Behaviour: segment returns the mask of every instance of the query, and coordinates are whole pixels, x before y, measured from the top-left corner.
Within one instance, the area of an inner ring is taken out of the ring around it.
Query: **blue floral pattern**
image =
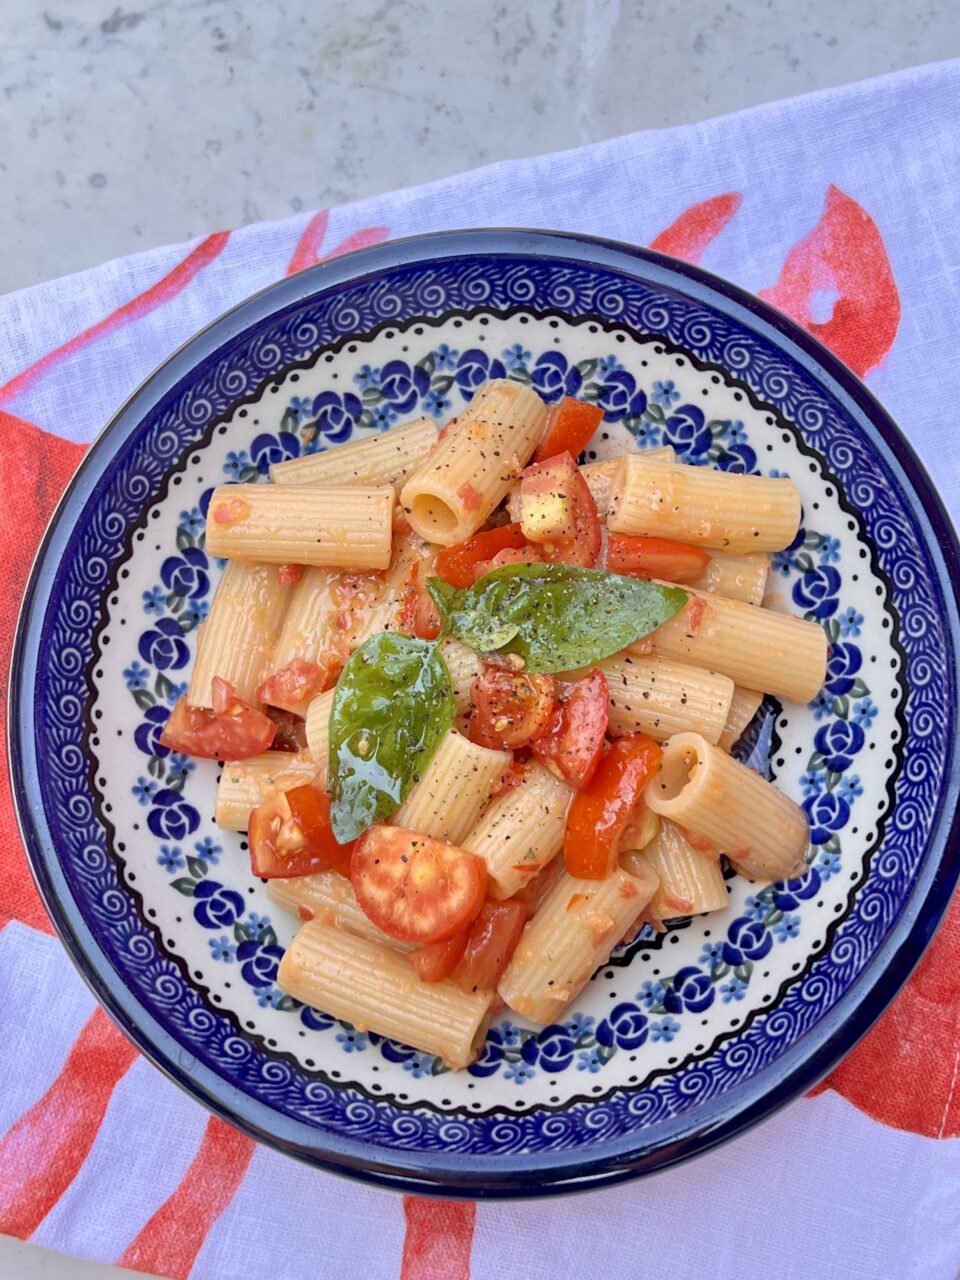
[[[863,657],[857,641],[864,618],[852,607],[840,608],[839,540],[802,527],[790,548],[774,558],[773,570],[792,578],[792,602],[826,630],[831,647],[826,682],[811,706],[820,723],[801,783],[811,834],[808,873],[800,880],[765,887],[749,897],[742,914],[727,925],[725,936],[705,945],[698,963],[643,984],[631,1000],[619,1001],[599,1023],[582,1012],[538,1032],[504,1021],[493,1027],[470,1073],[478,1078],[502,1074],[514,1086],[571,1069],[594,1076],[621,1051],[634,1052],[649,1041],[672,1043],[687,1018],[699,1016],[716,1005],[744,1001],[756,964],[800,934],[800,917],[794,910],[842,867],[841,833],[863,788],[847,771],[864,747],[876,711],[862,673]],[[686,402],[671,380],[644,386],[609,353],[573,363],[555,349],[536,354],[517,343],[496,357],[478,347],[458,351],[443,344],[414,362],[390,360],[381,367],[362,366],[354,379],[357,391],[290,398],[276,433],[259,432],[247,452],[230,452],[225,469],[232,480],[255,481],[267,476],[270,465],[346,440],[355,428],[377,431],[418,412],[447,417],[488,378],[509,376],[534,387],[549,403],[574,394],[603,408],[606,423],[621,423],[641,447],[671,444],[685,462],[750,473],[756,471],[756,458],[742,421],[710,419],[700,406]],[[242,896],[208,876],[221,850],[208,836],[184,854],[182,845],[199,827],[199,814],[181,795],[190,764],[159,742],[172,703],[183,689],[165,673],[181,670],[190,658],[186,637],[206,612],[210,587],[203,529],[204,499],[198,508],[180,513],[176,551],[161,564],[161,584],[141,594],[148,624],[138,638],[136,659],[123,671],[128,689],[144,714],[134,738],[147,770],[134,789],[152,832],[166,841],[157,862],[171,875],[171,887],[194,901],[194,917],[203,927],[221,932],[209,942],[212,960],[235,965],[263,1007],[297,1015],[310,1029],[338,1028],[334,1039],[344,1053],[357,1053],[372,1047],[415,1077],[447,1070],[438,1060],[372,1034],[362,1034],[283,994],[274,983],[282,950],[268,918],[245,913]]]

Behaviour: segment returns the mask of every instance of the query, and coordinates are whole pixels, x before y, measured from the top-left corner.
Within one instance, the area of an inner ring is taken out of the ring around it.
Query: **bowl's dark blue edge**
[[[611,1141],[600,1155],[585,1158],[572,1153],[478,1159],[381,1149],[329,1135],[253,1101],[197,1062],[132,998],[87,928],[65,883],[38,798],[32,694],[49,588],[75,515],[108,464],[113,440],[125,437],[201,361],[268,317],[349,278],[423,260],[504,253],[584,261],[630,275],[640,263],[647,278],[713,303],[760,333],[776,333],[780,345],[846,406],[918,499],[916,515],[937,568],[949,635],[960,639],[960,545],[926,471],[894,423],[858,379],[819,342],[769,305],[703,270],[642,248],[554,231],[495,229],[437,233],[395,241],[322,264],[267,288],[221,317],[170,357],[127,402],[99,436],[61,500],[40,545],[23,600],[12,658],[8,714],[8,745],[15,810],[34,880],[63,944],[97,999],[147,1058],[212,1111],[257,1140],[318,1167],[395,1190],[465,1198],[511,1198],[594,1189],[665,1168],[710,1149],[767,1117],[819,1081],[860,1039],[895,996],[922,955],[946,909],[960,871],[959,745],[955,738],[936,817],[935,833],[908,904],[865,970],[834,1008],[777,1062],[733,1092],[663,1126],[656,1146],[637,1146],[637,1135]],[[947,662],[947,678],[955,694],[953,663]]]

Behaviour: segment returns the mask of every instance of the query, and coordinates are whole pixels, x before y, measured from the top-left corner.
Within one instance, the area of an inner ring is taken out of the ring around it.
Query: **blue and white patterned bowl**
[[[865,390],[825,349],[770,308],[699,270],[626,246],[549,233],[494,231],[435,235],[369,249],[293,277],[240,306],[179,351],[121,411],[89,453],[47,533],[27,592],[14,659],[10,725],[17,806],[34,873],[62,938],[99,998],[146,1054],[205,1104],[258,1138],[311,1162],[391,1186],[460,1195],[541,1193],[597,1185],[663,1167],[737,1133],[808,1087],[847,1051],[898,990],[936,926],[956,879],[958,550],[936,494],[900,434]],[[171,704],[184,689],[194,641],[221,567],[203,551],[203,510],[212,485],[264,477],[271,462],[387,428],[421,412],[450,417],[490,375],[528,380],[548,401],[579,394],[606,409],[597,455],[670,442],[687,462],[791,476],[802,490],[805,527],[773,566],[788,608],[825,626],[833,648],[826,688],[807,708],[766,704],[743,749],[809,812],[813,843],[804,879],[759,890],[735,878],[729,910],[638,940],[610,959],[564,1024],[538,1031],[502,1017],[475,1066],[457,1075],[404,1046],[350,1029],[284,995],[274,985],[278,958],[294,931],[249,873],[244,841],[212,824],[216,766],[170,755],[157,738]]]

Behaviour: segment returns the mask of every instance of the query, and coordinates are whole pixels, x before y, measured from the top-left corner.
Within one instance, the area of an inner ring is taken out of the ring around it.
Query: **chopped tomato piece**
[[[439,615],[431,598],[420,581],[420,564],[416,561],[412,566],[409,578],[401,599],[397,628],[403,633],[427,640],[435,639],[440,633],[442,626]]]
[[[514,758],[504,771],[499,781],[498,785],[490,799],[496,799],[519,786],[529,772],[528,764]]]
[[[549,769],[575,789],[581,789],[589,785],[599,764],[609,721],[609,691],[605,675],[596,670],[561,690],[546,730],[531,744],[533,752]]]
[[[297,877],[314,874],[332,867],[337,870],[349,872],[352,845],[341,846],[335,841],[329,821],[329,800],[324,792],[311,783],[277,794],[252,810],[248,825],[251,865],[254,874],[262,878]]]
[[[304,566],[300,564],[283,564],[278,567],[278,580],[281,585],[292,585],[297,583],[301,579],[304,570]]]
[[[482,503],[482,496],[476,488],[469,482],[466,482],[458,488],[457,495],[462,500],[465,510],[476,510],[480,508]]]
[[[454,980],[466,993],[496,990],[497,985],[518,943],[529,913],[526,903],[512,899],[501,902],[485,904],[471,927],[463,955],[452,974]]]
[[[682,543],[657,537],[609,534],[607,553],[607,568],[610,572],[648,579],[663,579],[673,582],[690,584],[700,578],[709,563],[710,556],[698,548]]]
[[[522,549],[526,541],[518,523],[512,523],[501,527],[480,532],[453,546],[444,549],[437,554],[435,565],[435,573],[455,588],[469,588],[474,580],[474,565],[493,557],[499,552],[508,548]]]
[[[468,931],[464,930],[446,940],[429,944],[411,954],[411,962],[421,980],[427,982],[437,982],[449,977],[462,956],[467,943]]]
[[[546,729],[553,711],[555,684],[550,676],[525,673],[489,666],[474,681],[471,687],[471,700],[474,707],[469,726],[469,738],[479,745],[495,749],[516,749],[529,743]]]
[[[354,841],[342,846],[335,838],[330,819],[330,798],[326,791],[314,781],[288,790],[285,794],[293,818],[300,827],[307,845],[334,870],[349,879],[351,869],[351,859]]]
[[[544,434],[534,454],[534,461],[539,462],[567,451],[575,458],[582,452],[599,427],[604,417],[604,410],[596,405],[592,405],[569,397],[564,399],[549,421]]]
[[[257,697],[261,702],[293,711],[302,711],[313,697],[333,686],[339,671],[339,664],[333,665],[332,670],[324,665],[297,658],[262,681],[257,690]]]
[[[588,567],[595,565],[601,548],[601,526],[596,504],[580,471],[570,453],[563,453],[530,466],[522,472],[520,488],[520,523],[523,533],[530,541],[539,545],[550,559]]]
[[[272,749],[277,751],[297,753],[307,748],[305,721],[303,717],[286,710],[267,706],[265,713],[276,726],[276,735],[272,744]]]
[[[644,734],[631,734],[618,739],[602,758],[590,787],[574,794],[567,816],[564,843],[564,853],[567,870],[572,876],[589,879],[603,879],[615,870],[622,836],[638,807],[643,804],[642,793],[644,786],[657,769],[662,755],[661,747]]]
[[[276,727],[270,718],[238,698],[228,683],[215,677],[212,683],[213,709],[194,706],[184,697],[179,698],[170,715],[160,737],[161,744],[179,753],[205,758],[232,760],[244,759],[268,750],[274,741]]]
[[[482,906],[488,877],[483,859],[433,837],[394,827],[376,824],[358,839],[352,855],[351,878],[360,909],[383,931],[402,941],[424,944],[448,940],[472,922]]]

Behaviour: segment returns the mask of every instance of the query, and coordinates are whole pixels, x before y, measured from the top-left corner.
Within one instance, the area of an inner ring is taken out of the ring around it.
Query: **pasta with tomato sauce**
[[[280,464],[268,484],[218,490],[209,506],[207,548],[229,560],[202,642],[189,697],[177,702],[160,740],[172,750],[224,761],[216,812],[221,826],[248,832],[252,871],[301,925],[279,966],[277,982],[287,993],[332,1015],[438,1056],[452,1069],[470,1066],[499,1004],[539,1026],[560,1019],[619,941],[672,918],[726,909],[729,874],[776,880],[802,872],[809,836],[803,810],[729,754],[766,693],[812,698],[826,675],[826,639],[819,626],[762,608],[768,553],[790,544],[799,522],[799,496],[791,482],[709,472],[680,463],[670,449],[579,464],[603,416],[599,408],[569,399],[548,407],[531,388],[502,378],[479,388],[470,407],[438,435],[428,420],[343,448],[343,460]]]

